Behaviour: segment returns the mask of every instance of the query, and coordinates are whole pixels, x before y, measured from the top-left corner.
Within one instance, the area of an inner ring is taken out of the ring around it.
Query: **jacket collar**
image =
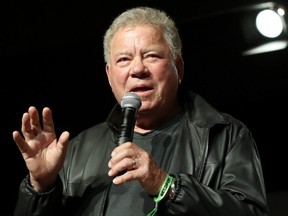
[[[227,122],[221,113],[216,109],[209,104],[204,98],[192,91],[187,91],[182,93],[179,97],[181,103],[185,114],[187,114],[189,119],[191,123],[201,128],[210,128],[216,124],[227,124]],[[122,123],[122,108],[118,103],[114,105],[114,106],[107,118],[106,121],[113,133],[118,134],[120,127]]]
[[[182,97],[179,98],[182,102],[185,112],[188,116],[190,121],[197,126],[203,128],[211,128],[213,125],[218,124],[227,124],[228,122],[220,112],[209,104],[204,98],[192,91],[191,91],[184,93]]]

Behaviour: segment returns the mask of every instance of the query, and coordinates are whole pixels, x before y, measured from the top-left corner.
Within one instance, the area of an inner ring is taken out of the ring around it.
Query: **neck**
[[[166,112],[161,115],[159,111],[157,112],[147,112],[143,113],[139,112],[137,118],[136,125],[135,123],[134,131],[140,133],[146,133],[150,131],[154,130],[158,128],[163,124],[168,121],[175,116],[181,111],[181,107],[179,106],[178,106],[174,108],[176,109],[170,110],[168,111],[170,112]]]

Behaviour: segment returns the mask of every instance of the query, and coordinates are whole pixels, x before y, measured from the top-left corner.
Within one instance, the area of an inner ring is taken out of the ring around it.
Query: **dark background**
[[[218,109],[233,115],[243,121],[251,130],[259,148],[269,201],[274,216],[287,215],[288,211],[283,208],[288,199],[287,155],[286,151],[287,139],[287,100],[288,81],[287,48],[283,50],[250,56],[242,56],[240,52],[247,48],[240,23],[243,8],[263,1],[234,0],[178,1],[107,1],[102,2],[89,0],[59,1],[43,0],[41,1],[1,1],[0,6],[0,84],[1,106],[0,137],[1,193],[0,216],[12,215],[19,183],[27,172],[24,162],[12,138],[12,132],[20,129],[22,115],[32,104],[41,110],[45,106],[52,107],[57,133],[67,130],[74,136],[79,132],[105,119],[115,101],[106,79],[102,48],[102,38],[106,29],[114,17],[127,8],[140,5],[154,6],[164,10],[173,17],[177,24],[183,40],[183,54],[185,61],[185,85],[199,93]],[[286,0],[276,2],[283,4],[287,9]]]

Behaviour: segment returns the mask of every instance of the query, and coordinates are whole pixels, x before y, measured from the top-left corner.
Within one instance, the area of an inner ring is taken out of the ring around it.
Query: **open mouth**
[[[131,90],[131,92],[133,92],[137,93],[138,91],[138,93],[143,92],[145,92],[153,89],[150,87],[138,87]]]

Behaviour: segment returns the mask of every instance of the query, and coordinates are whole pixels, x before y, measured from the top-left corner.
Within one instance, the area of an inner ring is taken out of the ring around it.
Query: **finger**
[[[32,131],[36,133],[37,131],[42,129],[41,126],[41,122],[40,122],[38,110],[33,106],[29,107],[28,111],[30,118],[30,126]]]
[[[125,158],[135,158],[135,153],[134,144],[130,142],[126,142],[128,143],[122,144],[114,149],[111,154],[111,162],[112,164],[116,164]]]
[[[110,167],[111,165],[111,168],[108,173],[109,176],[115,176],[124,171],[128,170],[132,170],[135,165],[134,160],[130,158],[124,158],[124,159],[113,165],[109,164]]]
[[[136,169],[137,167],[137,159],[132,159],[132,168],[130,169]]]
[[[37,136],[39,130],[41,130],[41,125],[39,121],[39,117],[37,109],[35,107],[31,106],[30,108],[29,106],[28,112],[25,112],[22,117],[22,123],[21,130],[23,134],[24,137],[27,141],[34,138],[36,136]]]
[[[66,132],[63,132],[60,136],[57,144],[59,149],[60,149],[61,152],[66,152],[69,142],[69,138],[70,136],[69,132],[65,131]]]
[[[43,110],[42,114],[43,118],[43,130],[54,133],[54,124],[53,120],[52,113],[51,109],[47,107],[46,106]]]
[[[113,183],[117,185],[119,185],[125,183],[129,181],[136,180],[138,179],[139,172],[138,171],[133,169],[134,170],[129,170],[124,173],[123,175],[119,175],[113,178]]]
[[[134,144],[131,142],[128,142],[124,143],[116,147],[111,154],[112,157],[118,153],[126,149],[131,149],[133,148],[135,144]]]
[[[26,142],[21,135],[20,132],[16,131],[14,131],[12,135],[13,139],[17,145],[20,150],[22,154],[27,152],[27,144]]]
[[[24,138],[28,140],[33,139],[33,137],[37,135],[37,132],[36,131],[32,129],[31,124],[31,119],[29,113],[27,113],[27,112],[23,114],[22,119],[21,131],[22,131]]]
[[[110,162],[110,166],[111,166],[115,165],[119,163],[126,158],[132,158],[131,155],[132,154],[129,154],[127,150],[123,150],[114,154],[111,155],[113,155],[112,158],[111,157],[109,164]]]

